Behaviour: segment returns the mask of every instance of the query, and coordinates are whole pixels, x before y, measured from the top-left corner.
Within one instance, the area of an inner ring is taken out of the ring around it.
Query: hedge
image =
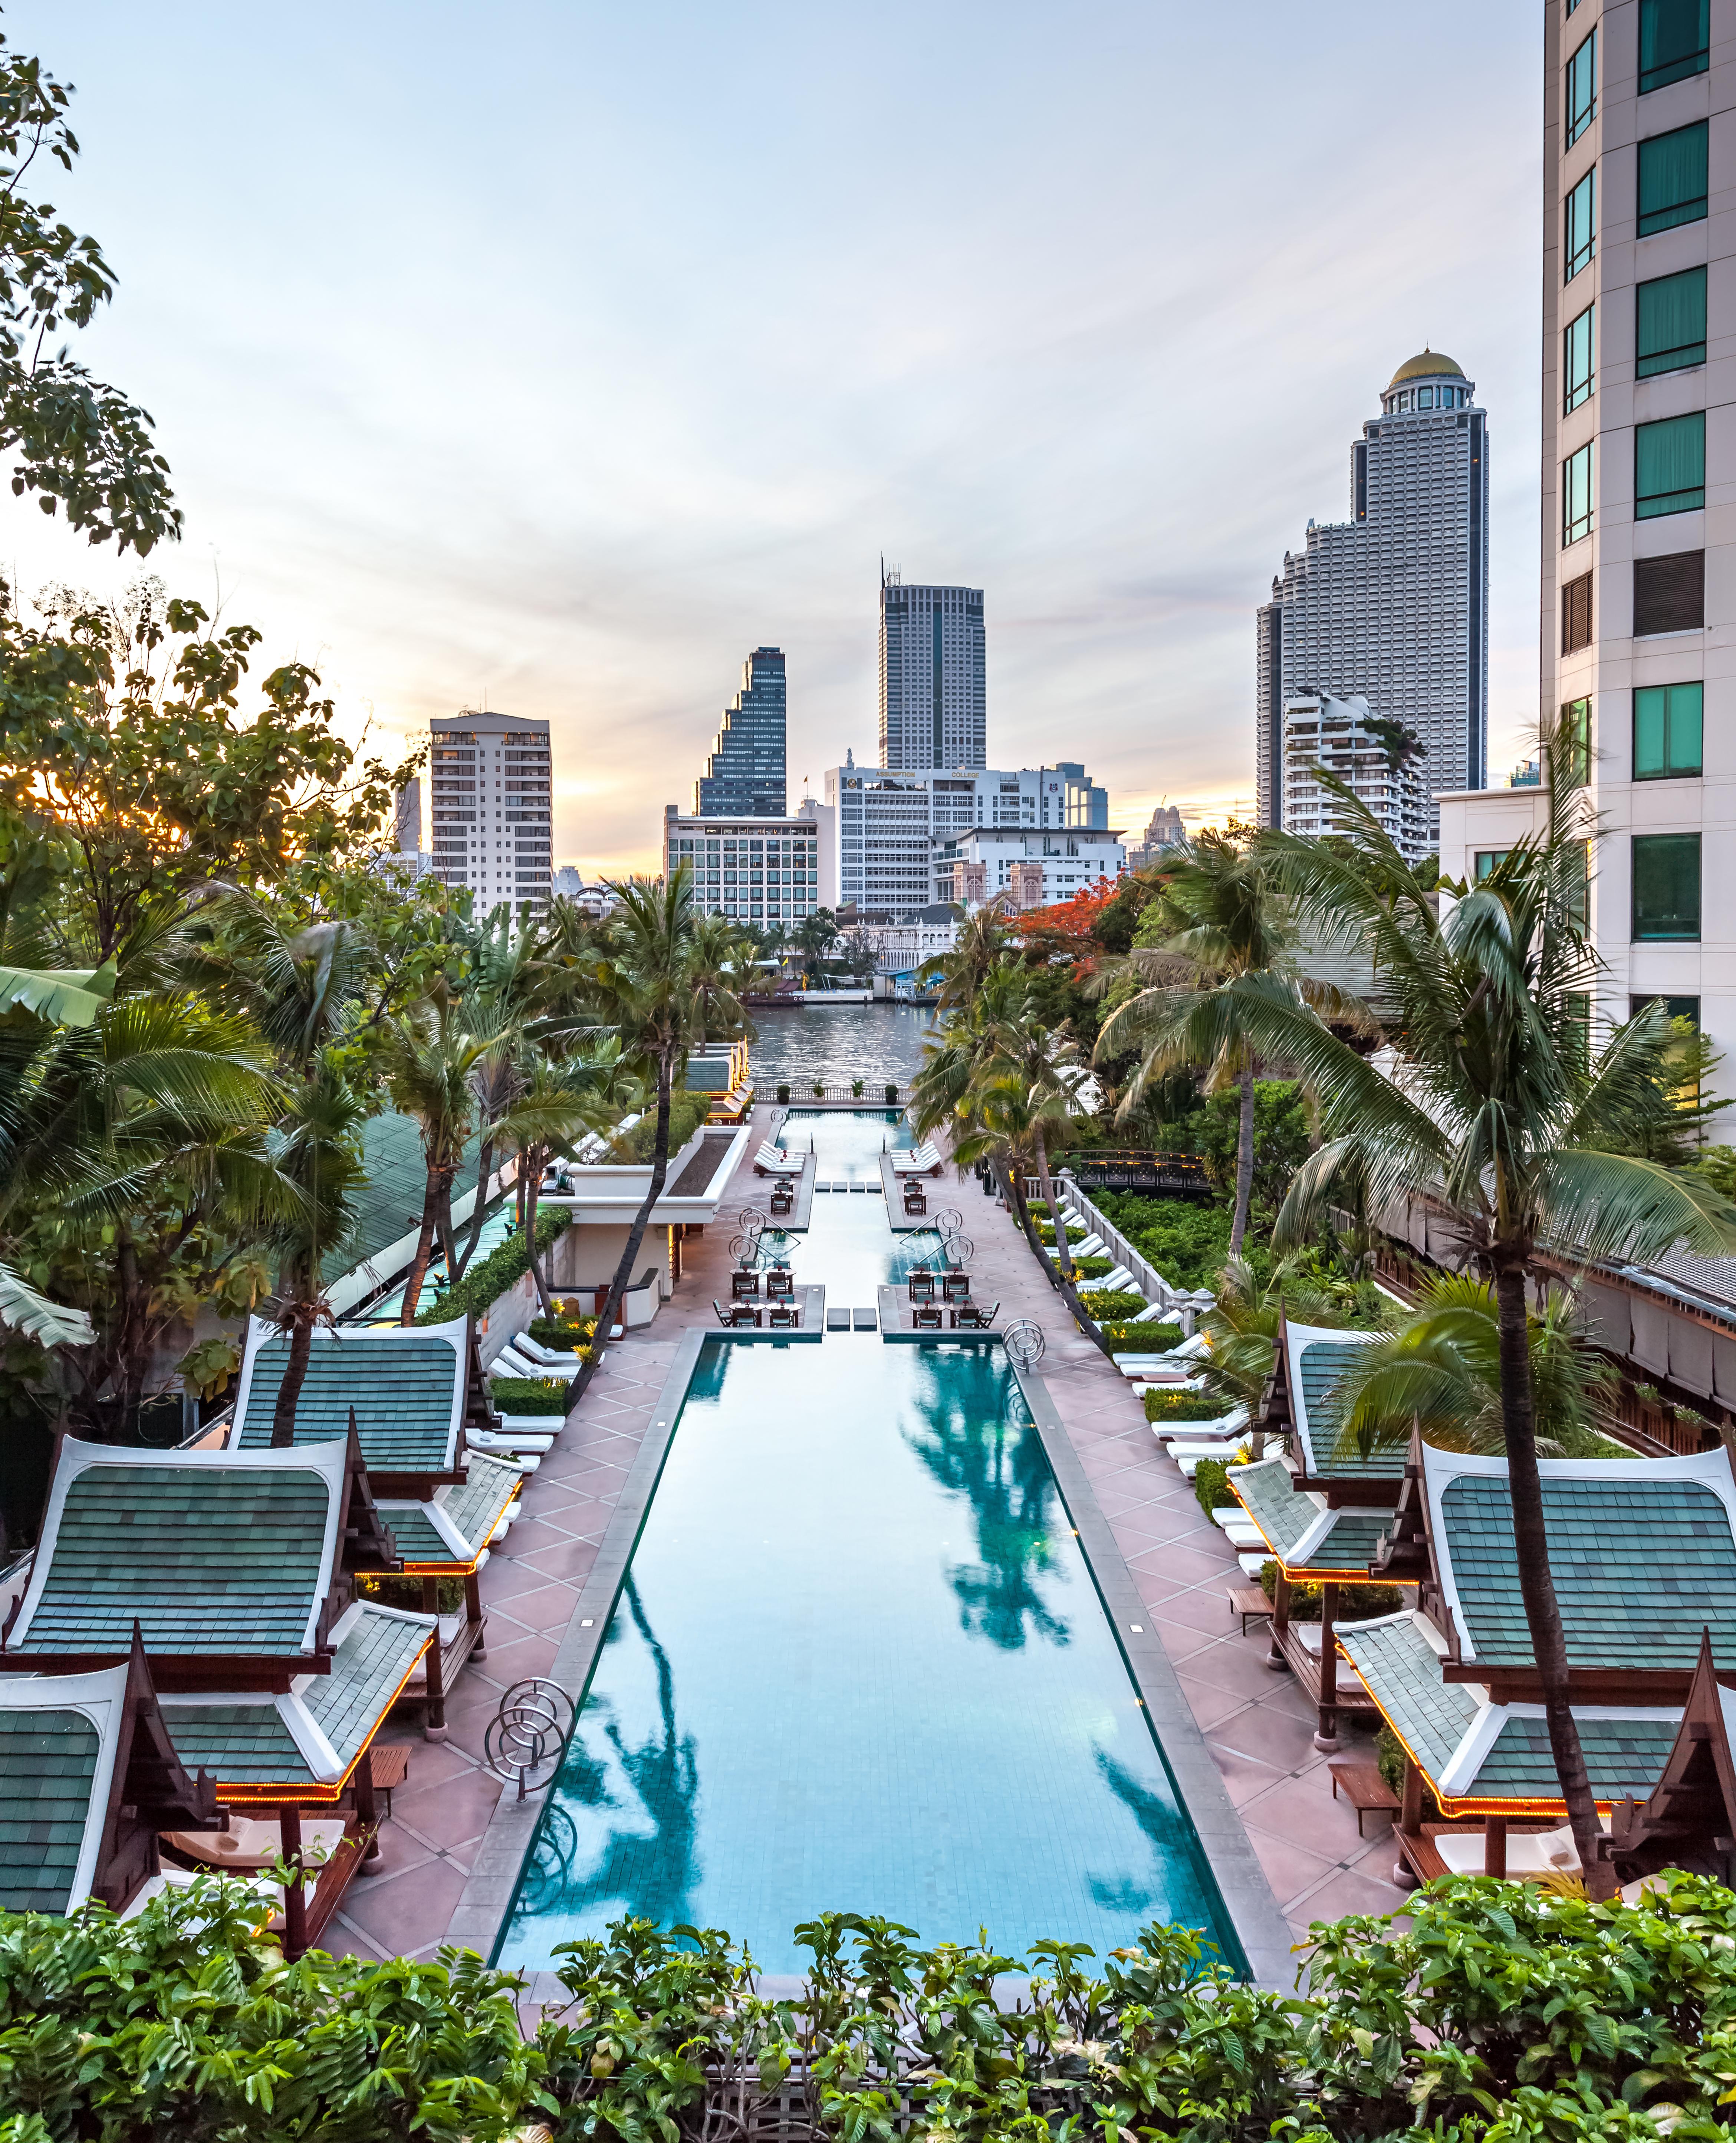
[[[1088,1289],[1080,1291],[1081,1304],[1093,1320],[1100,1324],[1132,1319],[1145,1307],[1145,1299],[1140,1294],[1122,1289]]]
[[[545,1378],[502,1377],[491,1380],[491,1389],[494,1405],[501,1413],[509,1414],[564,1416],[567,1409],[567,1379],[553,1376]]]
[[[1232,1405],[1219,1395],[1203,1392],[1148,1389],[1143,1399],[1147,1422],[1193,1422],[1216,1420],[1233,1412]]]
[[[1179,1322],[1120,1323],[1110,1321],[1099,1327],[1111,1353],[1165,1354],[1181,1344],[1183,1335]]]
[[[838,2143],[1718,2143],[1726,2138],[1736,2057],[1736,1897],[1709,1878],[1670,1873],[1636,1903],[1590,1904],[1570,1885],[1449,1878],[1407,1898],[1401,1912],[1315,1924],[1298,1952],[1297,1993],[1244,1983],[1194,1928],[1155,1923],[1103,1957],[1053,1941],[1014,1957],[979,1943],[925,1947],[896,1921],[823,1913],[796,1931],[811,1960],[799,2007],[762,1994],[744,1951],[718,1929],[660,1932],[642,1918],[557,1948],[564,1995],[523,2039],[510,1978],[459,1952],[430,1965],[321,1955],[289,1967],[257,1926],[256,1892],[237,1882],[171,1892],[124,1924],[98,1907],[70,1918],[0,1914],[0,2143],[497,2143],[539,2121],[561,2143],[656,2143],[777,2132]]]
[[[482,1315],[528,1270],[529,1262],[524,1230],[521,1227],[484,1257],[471,1265],[457,1284],[444,1290],[437,1299],[423,1298],[414,1322],[418,1325],[442,1323],[464,1314]],[[571,1216],[566,1209],[541,1207],[537,1213],[537,1234],[539,1255],[544,1256],[571,1223]]]

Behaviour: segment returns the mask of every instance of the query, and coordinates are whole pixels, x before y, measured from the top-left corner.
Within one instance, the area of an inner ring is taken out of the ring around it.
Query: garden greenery
[[[628,1920],[556,1953],[565,1999],[522,2037],[509,1977],[453,1951],[432,1965],[309,1956],[294,1967],[251,1931],[260,1916],[245,1885],[203,1881],[121,1924],[99,1908],[67,1921],[0,1917],[0,2143],[393,2143],[412,2136],[497,2143],[544,2123],[559,2143],[1638,2143],[1726,2139],[1736,2088],[1736,1896],[1704,1878],[1670,1875],[1639,1903],[1601,1905],[1542,1887],[1459,1878],[1420,1893],[1401,1917],[1359,1916],[1311,1931],[1293,1993],[1240,1983],[1190,1928],[1155,1926],[1100,1962],[1083,1945],[1041,1942],[1021,1958],[977,1945],[923,1947],[896,1921],[825,1913],[795,1931],[811,1959],[801,2000],[763,1994],[749,1956],[723,1933]]]
[[[522,1226],[482,1259],[472,1265],[458,1283],[421,1305],[415,1320],[418,1325],[442,1323],[467,1314],[480,1316],[529,1270],[529,1255],[525,1232]],[[564,1209],[542,1209],[537,1216],[537,1255],[543,1256],[571,1223],[571,1214]]]

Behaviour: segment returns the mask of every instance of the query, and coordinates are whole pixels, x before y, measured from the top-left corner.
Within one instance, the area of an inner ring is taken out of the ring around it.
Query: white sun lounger
[[[763,1175],[799,1175],[806,1157],[784,1151],[768,1141],[762,1144],[753,1162],[754,1173]]]
[[[1092,1234],[1081,1240],[1069,1240],[1069,1254],[1076,1257],[1091,1256],[1100,1253],[1105,1247],[1100,1236]]]
[[[1128,1321],[1135,1323],[1157,1321],[1161,1321],[1166,1314],[1160,1303],[1150,1303]]]
[[[1181,1448],[1225,1441],[1245,1432],[1246,1413],[1238,1410],[1220,1416],[1200,1421],[1160,1421],[1151,1423],[1154,1434],[1158,1439]]]
[[[521,1334],[507,1343],[516,1353],[549,1368],[576,1373],[582,1367],[581,1359],[576,1352],[553,1350],[530,1338],[528,1334]]]
[[[1172,1452],[1180,1470],[1190,1479],[1200,1462],[1209,1458],[1234,1461],[1242,1448],[1241,1438],[1195,1444],[1183,1451]]]

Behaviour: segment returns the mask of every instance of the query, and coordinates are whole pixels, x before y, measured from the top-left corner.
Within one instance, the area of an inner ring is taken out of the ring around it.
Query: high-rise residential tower
[[[879,641],[879,760],[888,770],[986,767],[986,673],[982,590],[965,587],[903,584],[897,569],[882,572]]]
[[[742,688],[725,713],[705,774],[695,783],[695,812],[701,817],[783,816],[787,808],[786,740],[787,686],[784,655],[778,647],[757,647],[744,664]]]
[[[453,718],[433,718],[431,723],[432,840],[436,874],[450,883],[470,886],[480,913],[500,904],[546,903],[551,886],[551,765],[549,723],[466,710]]]
[[[1351,451],[1351,518],[1344,523],[1309,524],[1303,550],[1288,554],[1269,601],[1257,611],[1257,784],[1260,824],[1283,824],[1283,710],[1291,698],[1318,694],[1365,699],[1375,718],[1402,725],[1424,747],[1423,775],[1431,794],[1479,786],[1486,777],[1488,651],[1488,459],[1486,413],[1473,403],[1474,385],[1452,359],[1427,349],[1400,366]]]

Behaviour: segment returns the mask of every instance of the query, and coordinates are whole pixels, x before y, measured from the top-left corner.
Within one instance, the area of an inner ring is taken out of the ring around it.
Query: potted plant
[[[852,1079],[851,1090],[853,1097],[859,1097],[863,1094],[864,1081],[860,1076]]]
[[[815,1098],[823,1098],[825,1091],[825,1086],[823,1081],[816,1080],[813,1084],[813,1091]]]
[[[789,1102],[791,1089],[787,1083],[779,1083],[776,1088],[776,1101],[781,1105],[786,1105]]]
[[[885,1101],[889,1106],[897,1104],[898,1090],[896,1082],[887,1082],[885,1088]]]

